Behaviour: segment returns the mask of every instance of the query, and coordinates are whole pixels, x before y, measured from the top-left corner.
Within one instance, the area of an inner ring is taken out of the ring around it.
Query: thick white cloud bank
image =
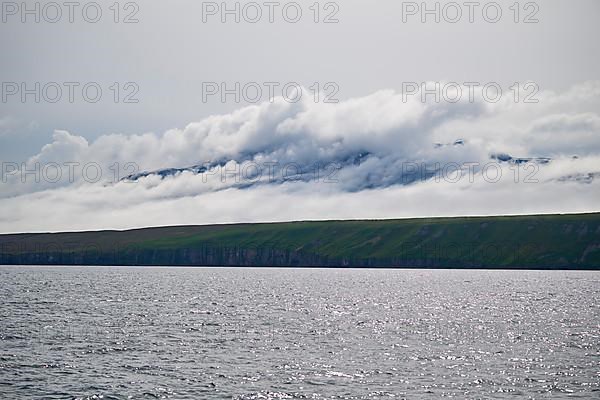
[[[476,98],[474,102],[422,102],[417,95],[405,100],[400,92],[384,91],[334,104],[315,104],[308,97],[294,104],[280,98],[225,115],[214,116],[162,134],[106,135],[90,143],[83,137],[64,131],[55,131],[53,142],[46,145],[24,165],[3,164],[0,198],[0,232],[24,232],[115,229],[162,225],[281,221],[315,219],[352,219],[442,216],[578,212],[599,211],[600,188],[600,82],[585,82],[562,93],[539,92],[537,104],[517,103],[507,94],[498,103],[488,103]],[[138,175],[134,181],[118,179],[133,172],[161,170],[167,168],[179,168],[164,174]],[[191,166],[209,166],[206,172],[182,169]]]

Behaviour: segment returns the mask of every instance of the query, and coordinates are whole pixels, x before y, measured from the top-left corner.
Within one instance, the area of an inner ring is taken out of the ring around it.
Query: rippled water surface
[[[436,398],[443,396],[470,398],[600,398],[600,272],[392,270],[271,269],[36,267],[0,267],[0,399],[40,398],[47,399],[98,398],[108,399],[147,398],[200,399],[321,399]]]

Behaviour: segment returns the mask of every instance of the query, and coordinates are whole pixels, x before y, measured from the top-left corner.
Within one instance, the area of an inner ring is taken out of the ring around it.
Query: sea
[[[4,266],[0,268],[0,399],[436,399],[442,397],[464,399],[600,399],[600,271],[541,271],[386,269],[324,269],[169,267],[84,267]]]

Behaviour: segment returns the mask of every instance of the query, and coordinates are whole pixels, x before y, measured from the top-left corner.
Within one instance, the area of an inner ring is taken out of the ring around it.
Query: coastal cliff
[[[473,217],[354,221],[331,221],[163,227],[120,231],[20,234],[0,235],[0,264],[11,265],[107,265],[242,266],[373,267],[488,268],[575,269],[600,269],[600,213],[586,214],[518,216],[508,217]]]

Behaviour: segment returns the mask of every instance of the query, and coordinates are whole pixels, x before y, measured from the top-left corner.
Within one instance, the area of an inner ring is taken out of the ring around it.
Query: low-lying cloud
[[[385,218],[445,215],[469,215],[596,211],[600,176],[600,82],[588,82],[561,93],[540,92],[538,104],[517,103],[507,97],[494,104],[477,101],[422,103],[417,96],[405,102],[401,93],[388,90],[334,104],[314,104],[308,98],[293,104],[280,99],[240,109],[230,114],[212,116],[181,129],[135,135],[108,134],[90,142],[83,137],[57,129],[52,140],[24,165],[5,162],[2,171],[0,220],[3,232],[124,228],[159,225],[344,218]],[[102,176],[95,180],[98,169]]]

